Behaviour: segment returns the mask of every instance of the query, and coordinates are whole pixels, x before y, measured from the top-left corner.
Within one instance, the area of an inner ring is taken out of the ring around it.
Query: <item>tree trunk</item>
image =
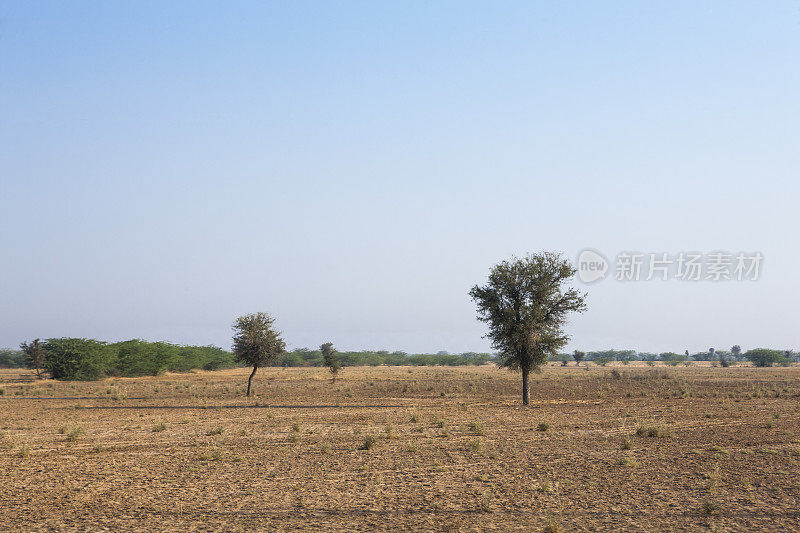
[[[523,367],[522,371],[523,385],[523,405],[529,405],[529,369]]]
[[[252,380],[258,368],[258,367],[257,363],[253,368],[252,372],[249,377],[246,396],[249,397],[251,392],[251,386]]]

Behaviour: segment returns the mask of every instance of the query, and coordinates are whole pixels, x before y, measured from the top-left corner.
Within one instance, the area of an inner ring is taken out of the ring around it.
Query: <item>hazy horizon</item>
[[[594,248],[610,259],[622,252],[760,252],[764,259],[758,281],[603,281],[586,285],[588,312],[570,317],[568,351],[617,348],[648,352],[767,347],[797,349],[800,250],[793,235],[800,165],[800,10],[794,1],[768,3],[716,2],[534,4],[530,2],[405,4],[257,3],[134,4],[6,2],[0,9],[0,251],[0,347],[16,348],[25,339],[73,336],[114,341],[135,338],[230,348],[231,324],[238,315],[258,311],[272,313],[290,349],[332,342],[342,350],[383,349],[417,353],[491,351],[467,291],[485,281],[492,265],[512,256],[554,249],[574,262],[582,249]]]

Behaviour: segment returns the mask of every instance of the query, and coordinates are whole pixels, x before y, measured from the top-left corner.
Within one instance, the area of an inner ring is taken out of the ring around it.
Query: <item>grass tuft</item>
[[[15,454],[17,458],[28,458],[30,455],[30,449],[28,445],[26,444],[22,444]]]
[[[704,513],[702,514],[711,515],[715,513],[719,510],[719,505],[711,499],[707,499],[709,500],[705,500],[701,506],[701,511]]]
[[[376,438],[371,435],[367,435],[362,445],[357,449],[368,451],[375,447],[378,441]]]
[[[480,438],[472,440],[471,440],[468,445],[470,450],[474,452],[480,452],[483,448],[483,443]]]
[[[671,436],[671,433],[669,429],[661,426],[653,426],[642,424],[636,428],[635,435],[639,437],[660,438],[666,438]]]
[[[473,434],[481,436],[485,435],[485,432],[483,424],[479,422],[473,422],[469,424],[469,429]]]
[[[78,426],[74,426],[67,434],[67,442],[75,442],[85,433],[84,429]]]

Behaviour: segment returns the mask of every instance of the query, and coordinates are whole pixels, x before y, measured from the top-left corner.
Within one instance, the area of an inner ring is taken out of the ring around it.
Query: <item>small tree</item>
[[[578,350],[574,350],[573,355],[573,357],[576,363],[576,365],[580,365],[580,363],[584,360],[586,355],[585,352]]]
[[[520,259],[515,258],[497,264],[490,272],[488,283],[484,286],[474,286],[469,294],[477,304],[478,319],[489,325],[488,337],[499,353],[497,359],[499,365],[514,370],[521,370],[523,405],[529,405],[529,373],[538,369],[547,362],[548,356],[555,355],[570,339],[562,330],[570,311],[584,312],[585,308],[585,295],[565,286],[573,277],[576,271],[570,262],[557,253],[545,252]]]
[[[329,369],[332,375],[332,381],[334,384],[338,372],[340,368],[338,357],[338,353],[334,348],[332,343],[328,342],[320,345],[320,351],[322,352],[324,365]]]
[[[279,332],[273,328],[274,319],[267,314],[262,312],[238,317],[233,325],[234,334],[233,339],[233,351],[237,361],[253,367],[252,371],[249,377],[246,396],[250,396],[252,380],[259,367],[275,360],[285,351],[285,343],[282,339]]]
[[[26,363],[29,368],[35,369],[37,378],[41,379],[41,371],[45,364],[45,351],[39,339],[36,339],[30,343],[24,342],[20,344],[20,348],[24,353],[26,357]]]

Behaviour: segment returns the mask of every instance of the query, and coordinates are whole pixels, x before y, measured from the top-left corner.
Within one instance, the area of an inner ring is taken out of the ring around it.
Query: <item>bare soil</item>
[[[800,528],[800,368],[629,365],[569,367],[550,366],[532,380],[531,407],[520,406],[520,375],[490,366],[462,368],[344,368],[334,384],[325,368],[261,369],[254,380],[256,397],[244,398],[248,369],[81,383],[38,381],[28,371],[0,371],[0,531],[48,531],[456,530],[593,531],[788,531]]]

